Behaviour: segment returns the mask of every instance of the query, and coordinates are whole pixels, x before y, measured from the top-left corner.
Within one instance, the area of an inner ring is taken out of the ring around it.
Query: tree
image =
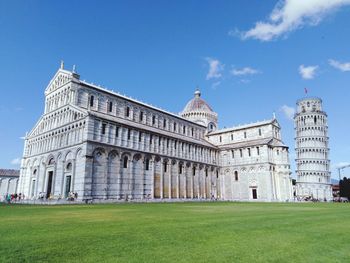
[[[339,183],[340,189],[340,196],[343,197],[348,197],[346,198],[350,199],[350,178],[348,178],[344,177],[342,180],[341,179]]]

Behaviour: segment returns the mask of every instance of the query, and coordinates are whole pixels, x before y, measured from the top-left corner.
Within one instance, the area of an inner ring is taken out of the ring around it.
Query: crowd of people
[[[25,199],[25,195],[21,193],[17,194],[18,193],[12,194],[10,194],[8,193],[3,196],[0,196],[0,202],[9,203],[11,203],[20,202],[20,201]],[[55,198],[51,193],[48,197],[45,192],[40,192],[37,197],[30,198],[33,200],[37,199],[38,200],[44,201],[49,200],[54,200],[54,199],[58,200],[62,200],[62,196],[60,195]],[[66,197],[65,200],[70,201],[75,201],[78,197],[78,193],[76,192],[69,192]]]
[[[9,203],[14,202],[20,201],[24,199],[25,198],[24,194],[21,193],[17,194],[18,193],[12,194],[9,193],[5,194],[2,201],[5,202]]]

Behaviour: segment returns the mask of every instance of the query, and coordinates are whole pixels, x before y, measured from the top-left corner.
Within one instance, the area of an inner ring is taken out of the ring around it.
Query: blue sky
[[[310,0],[307,4],[296,0],[278,1],[262,0],[218,1],[32,1],[0,1],[0,65],[1,87],[0,114],[0,168],[19,168],[17,159],[21,157],[24,143],[20,138],[34,126],[44,109],[44,89],[59,67],[60,60],[64,59],[66,68],[71,69],[74,63],[83,79],[120,92],[173,112],[180,112],[191,97],[196,87],[200,87],[203,96],[219,115],[219,124],[222,128],[271,118],[274,111],[281,125],[284,142],[290,146],[291,161],[294,171],[294,124],[288,117],[295,105],[296,100],[304,96],[304,88],[308,88],[310,96],[322,97],[329,119],[329,130],[332,165],[350,162],[350,140],[347,133],[350,129],[350,87],[350,0]],[[333,168],[333,177],[337,179],[337,173]]]

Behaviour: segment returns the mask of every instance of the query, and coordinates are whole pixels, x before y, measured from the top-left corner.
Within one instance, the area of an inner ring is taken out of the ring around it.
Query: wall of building
[[[78,75],[60,70],[45,91],[45,113],[26,138],[19,185],[19,192],[24,193],[27,197],[35,199],[42,195],[54,198],[65,198],[67,191],[76,192],[79,200],[96,200],[94,201],[137,199],[206,199],[278,201],[284,201],[290,198],[290,171],[288,155],[288,149],[281,141],[280,127],[276,121],[254,124],[230,130],[222,130],[207,134],[207,127],[192,122],[174,114],[170,113],[81,81]]]
[[[301,198],[311,197],[322,200],[332,200],[330,167],[328,137],[327,115],[322,109],[322,103],[321,99],[315,98],[307,98],[297,101],[297,113],[295,116],[296,145],[297,183],[297,195]]]

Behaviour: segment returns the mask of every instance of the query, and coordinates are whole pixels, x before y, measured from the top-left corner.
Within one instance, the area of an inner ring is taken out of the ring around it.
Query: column
[[[205,169],[204,172],[204,198],[207,199],[207,173]]]
[[[172,197],[172,162],[170,159],[167,164],[168,168],[167,166],[168,170],[167,168],[168,174],[168,198],[171,199]]]
[[[65,196],[63,196],[65,181],[65,164],[66,166],[65,160],[62,160],[61,163],[62,169],[61,173],[62,171],[61,178],[61,187],[60,191],[61,189],[60,193],[63,198]],[[56,177],[56,174],[53,176]]]
[[[176,167],[177,165],[176,172],[177,170],[176,175],[176,198],[179,199],[180,197],[180,181],[179,166],[177,162]]]
[[[119,164],[118,168],[119,168],[118,174],[116,191],[117,199],[119,199],[119,201],[122,197],[122,193],[123,189],[122,184],[123,182],[122,177],[123,161],[122,157],[119,160]],[[120,156],[122,156],[122,152],[121,154],[120,152]],[[115,157],[118,158],[118,157],[119,156]]]
[[[161,158],[160,163],[160,199],[163,199],[163,185],[164,167],[163,158]]]
[[[182,169],[182,171],[184,179],[184,187],[183,191],[184,189],[184,193],[183,195],[186,200],[187,196],[187,180],[186,173],[186,169],[185,164]]]
[[[75,192],[74,191],[75,185],[75,181],[76,165],[76,159],[73,159],[72,162],[72,175],[71,186],[72,184],[71,191]]]
[[[150,171],[152,171],[151,174],[152,175],[151,182],[152,186],[151,187],[151,198],[153,199],[155,198],[154,193],[155,181],[154,183],[155,171],[155,164],[154,157],[150,158],[150,165],[152,170]]]
[[[194,174],[193,169],[196,168],[192,165],[194,164],[191,164],[190,169],[191,186],[191,199],[195,198],[194,197],[194,177],[193,172]]]

